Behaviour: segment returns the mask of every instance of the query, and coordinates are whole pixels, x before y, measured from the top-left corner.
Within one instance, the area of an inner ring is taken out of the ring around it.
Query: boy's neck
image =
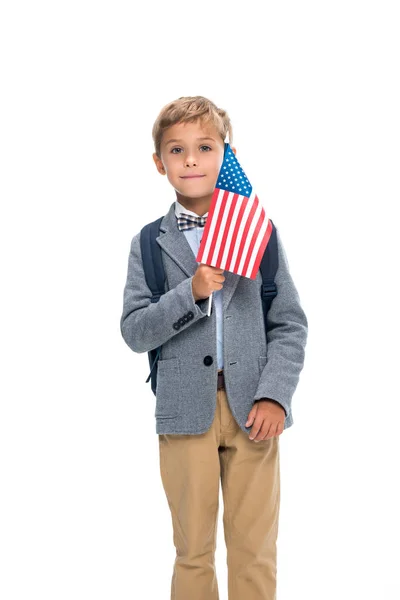
[[[179,203],[187,209],[195,213],[199,216],[202,216],[209,211],[210,206],[212,197],[213,195],[202,198],[189,198],[182,196],[177,192],[177,199]]]

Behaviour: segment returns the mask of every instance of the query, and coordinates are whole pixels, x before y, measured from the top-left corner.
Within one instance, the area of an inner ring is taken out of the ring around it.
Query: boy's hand
[[[276,401],[269,399],[257,401],[250,410],[246,426],[249,426],[253,423],[249,436],[250,439],[256,442],[269,439],[273,437],[281,434],[284,428],[284,422],[286,414],[282,406]]]
[[[192,280],[192,287],[193,295],[196,301],[207,298],[211,295],[213,291],[222,289],[225,278],[222,274],[224,269],[202,264],[200,263]]]

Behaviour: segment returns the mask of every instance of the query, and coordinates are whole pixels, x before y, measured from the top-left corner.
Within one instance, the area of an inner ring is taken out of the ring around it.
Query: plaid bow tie
[[[178,229],[181,231],[190,229],[196,227],[204,227],[207,219],[207,215],[203,217],[198,215],[198,217],[184,213],[180,213],[177,218]]]

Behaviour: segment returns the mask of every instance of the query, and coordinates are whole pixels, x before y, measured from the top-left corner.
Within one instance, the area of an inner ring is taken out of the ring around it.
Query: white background
[[[174,554],[170,513],[161,483],[154,413],[155,399],[146,380],[149,371],[147,354],[134,354],[123,341],[119,329],[130,242],[144,224],[166,213],[174,199],[173,188],[158,174],[152,160],[151,127],[162,105],[183,95],[205,95],[230,113],[238,158],[264,206],[280,230],[292,274],[309,321],[306,361],[292,404],[295,424],[280,436],[282,494],[278,553],[278,600],[398,600],[399,478],[399,351],[398,223],[395,216],[399,201],[399,23],[396,2],[214,2],[178,3],[88,2],[17,2],[3,2],[0,13],[1,107],[1,340],[0,491],[1,597],[5,600],[168,599]],[[221,600],[227,600],[226,571],[221,499],[216,560]]]

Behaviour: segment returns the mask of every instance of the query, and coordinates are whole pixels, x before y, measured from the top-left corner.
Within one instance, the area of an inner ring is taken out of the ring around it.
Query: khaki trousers
[[[161,476],[172,518],[173,535],[176,554],[171,585],[171,600],[219,600],[219,594],[214,559],[219,503],[219,482],[221,478],[224,509],[223,518],[224,534],[227,551],[228,589],[229,600],[276,600],[277,543],[280,493],[279,436],[258,442],[252,441],[238,426],[230,410],[225,389],[221,388],[217,392],[217,405],[214,420],[211,427],[206,433],[194,435],[159,434],[160,466]]]

